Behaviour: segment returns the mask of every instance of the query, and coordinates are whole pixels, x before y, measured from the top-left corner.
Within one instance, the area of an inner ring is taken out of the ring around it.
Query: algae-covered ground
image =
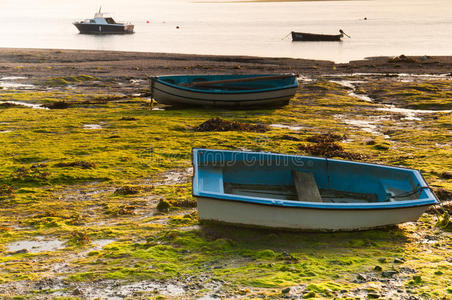
[[[450,299],[452,295],[452,234],[447,215],[440,215],[449,207],[432,209],[416,222],[388,228],[361,232],[323,233],[290,232],[208,225],[200,225],[197,218],[196,203],[191,194],[191,148],[198,147],[268,151],[283,153],[323,155],[420,169],[429,183],[443,200],[452,200],[452,113],[452,82],[448,76],[436,78],[370,74],[317,76],[302,81],[295,97],[288,105],[281,108],[250,110],[226,110],[203,108],[171,108],[152,103],[146,96],[146,87],[136,94],[115,93],[115,80],[87,74],[83,76],[46,78],[33,87],[0,90],[0,295],[4,298],[54,298],[58,299],[109,298],[191,299],[238,298],[337,298]],[[267,125],[265,132],[230,131],[199,132],[192,128],[216,116],[228,121]],[[321,134],[333,134],[339,137],[333,142],[335,152],[323,151],[314,141]],[[43,107],[27,107],[18,102],[39,104]]]

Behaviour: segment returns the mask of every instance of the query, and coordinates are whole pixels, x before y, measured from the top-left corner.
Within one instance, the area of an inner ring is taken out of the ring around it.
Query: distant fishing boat
[[[360,230],[414,221],[430,206],[440,203],[423,178],[419,171],[397,167],[314,157],[277,154],[270,153],[199,149],[193,149],[193,195],[197,198],[199,219],[204,222],[208,221],[249,226],[303,230],[339,231]]]
[[[100,8],[98,12],[94,16],[94,18],[78,21],[73,23],[78,30],[82,34],[129,34],[134,32],[134,25],[129,23],[121,22],[117,22],[111,17],[105,17]]]
[[[292,37],[292,41],[341,41],[341,40],[344,35],[350,38],[341,28],[339,31],[341,33],[337,35],[316,34],[300,32],[296,32],[292,31],[291,33]]]
[[[252,74],[250,75],[188,75],[166,76],[150,77],[151,93],[151,97],[160,103],[172,105],[192,105],[207,106],[230,107],[242,107],[274,105],[282,105],[287,104],[294,95],[298,86],[297,76],[294,74]]]

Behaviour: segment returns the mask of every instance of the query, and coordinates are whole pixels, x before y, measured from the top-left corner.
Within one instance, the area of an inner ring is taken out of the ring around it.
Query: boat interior
[[[223,90],[236,91],[257,90],[279,88],[286,86],[294,86],[294,77],[287,77],[276,79],[260,80],[254,81],[240,81],[255,77],[267,77],[264,75],[211,75],[207,76],[197,75],[190,75],[188,76],[167,76],[158,78],[162,81],[174,85],[176,85],[198,90]]]
[[[418,182],[412,170],[334,160],[326,160],[322,158],[314,158],[304,157],[305,161],[294,164],[289,162],[284,167],[268,160],[264,166],[258,162],[250,163],[243,161],[237,161],[218,164],[209,162],[199,165],[198,172],[201,191],[232,195],[245,196],[262,199],[274,199],[309,202],[340,203],[371,203],[413,200],[426,197],[425,191],[418,186]]]
[[[297,187],[296,185],[289,185],[285,186],[279,185],[254,185],[238,184],[224,183],[224,193],[262,198],[288,200],[297,201],[318,202],[341,203],[360,203],[365,202],[369,203],[373,202],[377,202],[377,194],[367,193],[358,193],[341,191],[326,189],[319,189],[315,186],[309,186],[305,185]],[[303,189],[311,189],[315,190],[317,188],[319,197],[311,197],[313,198],[299,196],[305,194]]]

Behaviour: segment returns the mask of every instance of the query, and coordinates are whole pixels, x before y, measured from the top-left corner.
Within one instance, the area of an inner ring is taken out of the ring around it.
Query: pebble
[[[379,257],[378,262],[382,263],[386,263],[386,258],[380,258]]]
[[[381,266],[376,265],[374,268],[375,271],[382,271],[383,270]]]
[[[391,277],[399,272],[395,271],[396,270],[390,270],[388,271],[383,271],[382,274],[383,277]]]
[[[395,258],[393,262],[396,263],[404,263],[405,261],[405,259],[401,258]]]
[[[283,295],[284,294],[286,294],[290,292],[290,288],[288,287],[282,290]]]
[[[363,274],[358,274],[357,277],[357,279],[363,281],[367,281],[367,277]]]
[[[425,238],[427,240],[434,241],[438,239],[436,236],[430,235],[425,235],[424,239]]]
[[[434,274],[437,275],[443,275],[443,272],[441,271],[435,271]]]
[[[411,268],[405,267],[401,267],[400,270],[400,272],[405,273],[416,273],[416,270],[415,270]]]
[[[74,295],[82,295],[82,291],[80,289],[76,288],[75,288],[72,293]]]
[[[19,250],[12,252],[8,253],[12,255],[19,254],[24,254],[28,253],[28,250],[26,249],[22,249],[20,250]]]

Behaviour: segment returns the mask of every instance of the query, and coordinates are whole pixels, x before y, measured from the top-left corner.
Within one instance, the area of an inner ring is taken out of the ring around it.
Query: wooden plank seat
[[[292,174],[298,198],[299,201],[310,202],[322,202],[322,198],[319,191],[317,184],[314,177],[312,173],[304,172],[292,171]]]

